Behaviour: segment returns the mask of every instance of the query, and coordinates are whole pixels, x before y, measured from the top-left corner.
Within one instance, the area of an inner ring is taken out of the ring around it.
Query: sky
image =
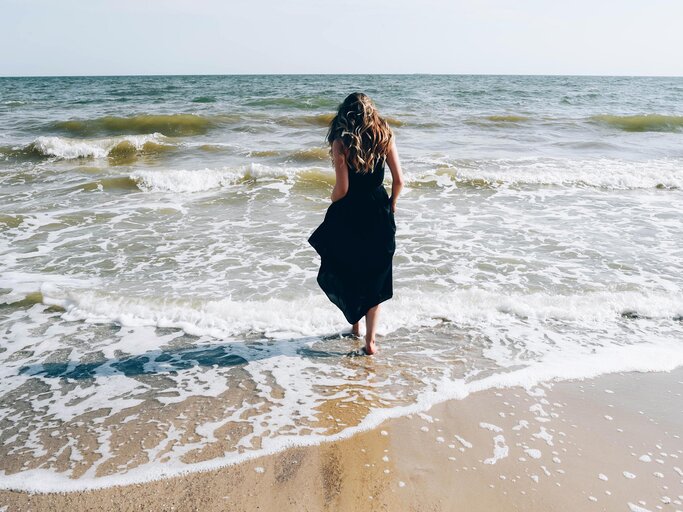
[[[0,76],[65,75],[332,73],[543,74],[683,76],[683,0],[671,0],[413,0],[151,0],[0,0],[3,23],[0,33]]]

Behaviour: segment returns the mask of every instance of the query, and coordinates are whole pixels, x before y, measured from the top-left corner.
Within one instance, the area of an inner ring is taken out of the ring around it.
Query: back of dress
[[[395,248],[395,236],[396,227],[390,205],[390,200],[383,185],[386,157],[381,157],[372,172],[359,173],[349,167],[349,186],[346,196],[330,204],[323,222],[309,238],[309,242],[321,256],[321,265],[317,281],[330,300],[340,308],[349,323],[353,324],[365,315],[368,309],[392,297],[392,259]]]
[[[349,179],[349,189],[347,193],[352,195],[367,194],[374,192],[383,185],[385,170],[385,163],[386,157],[382,157],[378,159],[372,172],[360,173],[349,167],[348,171]]]

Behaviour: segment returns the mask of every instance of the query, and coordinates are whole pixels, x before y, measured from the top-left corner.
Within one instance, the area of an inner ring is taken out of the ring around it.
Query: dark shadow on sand
[[[119,358],[95,360],[86,362],[76,361],[50,362],[38,363],[24,366],[18,371],[21,375],[78,380],[84,380],[122,374],[128,377],[136,377],[146,375],[175,374],[194,367],[220,368],[245,366],[251,362],[284,355],[295,356],[307,359],[331,359],[363,355],[357,350],[343,352],[339,342],[348,343],[347,339],[354,339],[351,335],[338,333],[333,335],[322,337],[306,337],[283,340],[262,340],[258,341],[221,343],[180,348],[162,348],[137,355],[123,355]],[[331,343],[330,351],[309,347],[314,342]]]

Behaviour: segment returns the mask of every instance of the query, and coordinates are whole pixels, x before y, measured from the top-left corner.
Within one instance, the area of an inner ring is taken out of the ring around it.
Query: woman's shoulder
[[[333,151],[341,152],[345,152],[346,149],[343,142],[341,138],[335,138],[331,144],[331,147]]]

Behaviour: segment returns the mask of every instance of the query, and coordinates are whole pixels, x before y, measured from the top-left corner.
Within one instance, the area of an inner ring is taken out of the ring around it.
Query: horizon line
[[[270,76],[390,76],[458,76],[523,77],[583,77],[606,78],[683,78],[683,75],[612,74],[570,73],[566,74],[522,73],[435,73],[418,72],[414,73],[203,73],[189,74],[185,73],[121,74],[88,74],[42,75],[38,74],[32,75],[0,75],[0,79],[39,78],[100,78],[165,77],[245,77]]]

